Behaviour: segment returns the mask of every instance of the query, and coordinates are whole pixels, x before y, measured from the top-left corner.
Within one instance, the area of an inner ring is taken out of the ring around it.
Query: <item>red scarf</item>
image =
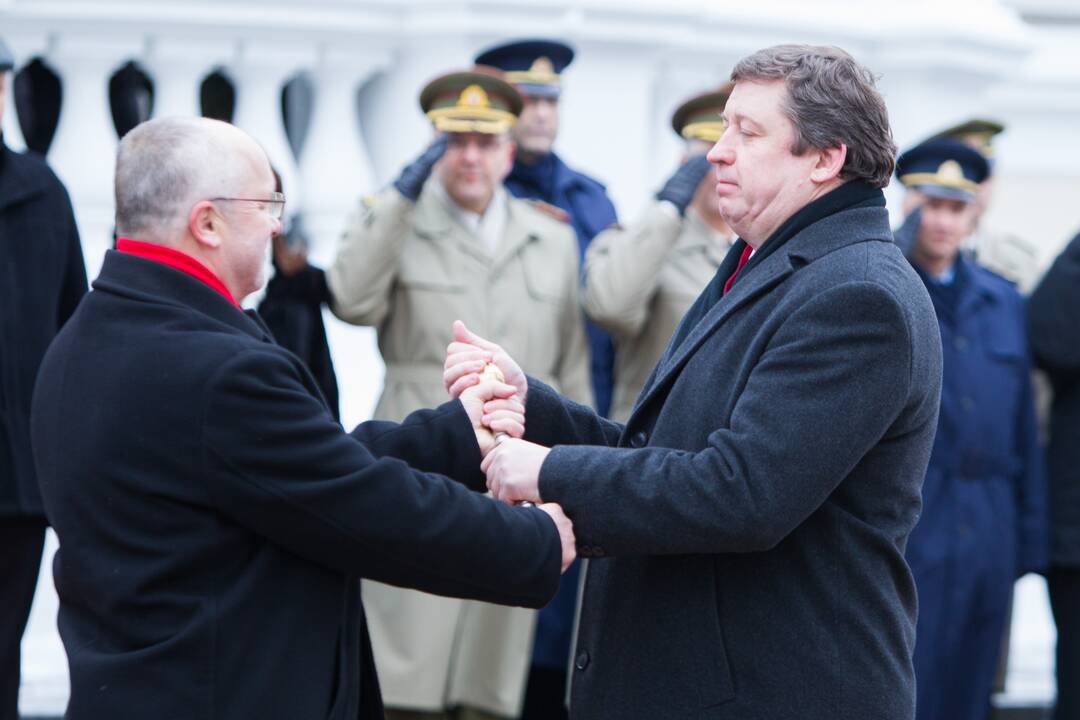
[[[216,291],[228,300],[231,304],[239,309],[239,305],[224,284],[210,269],[194,258],[182,252],[167,247],[126,238],[118,238],[116,246],[117,251],[157,262],[185,273],[201,281]]]

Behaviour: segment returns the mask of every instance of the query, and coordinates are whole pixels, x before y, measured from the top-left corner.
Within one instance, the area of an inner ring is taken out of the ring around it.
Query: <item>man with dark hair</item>
[[[88,287],[79,236],[68,195],[62,184],[38,156],[11,152],[0,139],[0,609],[0,720],[16,719],[20,676],[20,648],[38,577],[47,523],[31,454],[29,423],[32,389],[40,361],[54,335],[73,312]],[[0,121],[3,117],[6,87],[14,62],[5,44],[0,39]]]
[[[906,550],[919,592],[919,612],[914,660],[918,686],[918,720],[984,720],[990,711],[990,697],[1014,581],[1025,573],[1044,569],[1046,561],[1046,493],[1043,460],[1037,437],[1031,369],[1023,301],[1012,283],[964,258],[960,248],[974,226],[976,196],[989,168],[981,153],[952,139],[936,139],[919,144],[899,157],[896,176],[908,188],[906,201],[921,209],[910,234],[909,258],[926,286],[936,310],[943,347],[943,380],[938,428],[923,488],[923,512]]]
[[[592,559],[586,579],[570,697],[573,718],[766,718],[911,720],[916,700],[912,658],[917,603],[915,585],[902,553],[920,512],[920,490],[936,427],[941,377],[941,346],[933,308],[924,286],[892,241],[882,188],[889,180],[895,153],[884,103],[867,70],[837,48],[781,46],[759,51],[736,65],[725,110],[726,129],[707,156],[714,166],[720,213],[740,237],[689,312],[650,377],[625,425],[606,420],[528,376],[499,348],[458,325],[446,359],[445,380],[452,395],[480,380],[469,364],[493,358],[526,405],[526,436],[499,445],[484,461],[489,487],[503,501],[558,500],[574,520],[579,554]]]
[[[41,365],[32,408],[33,449],[46,509],[61,542],[53,569],[60,600],[58,623],[71,670],[71,699],[65,716],[74,720],[126,717],[382,719],[383,711],[360,595],[362,577],[447,595],[531,607],[543,605],[554,594],[561,571],[573,560],[572,529],[559,507],[506,508],[436,472],[482,488],[478,464],[495,443],[494,431],[521,435],[522,408],[509,399],[515,389],[492,381],[435,410],[414,412],[401,423],[369,422],[346,434],[329,412],[313,378],[296,356],[276,344],[256,314],[242,311],[239,302],[261,286],[269,238],[279,231],[284,205],[263,150],[245,133],[218,120],[156,119],[135,127],[120,143],[116,164],[117,250],[108,252],[93,291],[52,343]]]

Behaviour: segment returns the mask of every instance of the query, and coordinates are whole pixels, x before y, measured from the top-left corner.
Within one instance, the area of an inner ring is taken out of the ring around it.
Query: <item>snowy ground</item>
[[[1028,576],[1017,583],[1006,693],[994,700],[999,707],[1031,706],[1045,706],[1051,704],[1055,693],[1053,673],[1053,648],[1056,636],[1049,609],[1045,583],[1041,577]],[[66,659],[55,628],[57,600],[52,583],[52,556],[57,546],[55,537],[50,530],[39,585],[23,647],[23,684],[20,697],[20,711],[25,715],[62,715],[68,696]]]

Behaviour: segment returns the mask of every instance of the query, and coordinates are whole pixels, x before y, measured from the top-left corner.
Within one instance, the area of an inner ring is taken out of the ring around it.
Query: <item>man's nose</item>
[[[727,135],[726,131],[716,142],[706,155],[707,160],[714,165],[726,164],[730,164],[734,162],[734,153],[729,143],[725,141]]]

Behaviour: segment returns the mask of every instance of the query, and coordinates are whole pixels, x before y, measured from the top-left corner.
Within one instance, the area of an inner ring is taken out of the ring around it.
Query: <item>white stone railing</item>
[[[1043,243],[1047,259],[1080,219],[1066,199],[1080,192],[1080,145],[1074,138],[1080,123],[1080,28],[1032,28],[1022,23],[1016,10],[996,0],[904,0],[857,4],[836,0],[765,0],[743,4],[698,0],[519,0],[460,2],[449,0],[266,0],[256,3],[215,0],[0,0],[0,32],[21,62],[40,55],[64,81],[60,123],[48,159],[70,190],[80,227],[90,276],[95,276],[112,234],[112,162],[117,140],[109,112],[107,85],[111,73],[133,59],[154,79],[156,115],[196,115],[200,80],[220,67],[238,91],[235,122],[258,138],[283,176],[290,211],[303,210],[318,264],[332,259],[345,216],[358,197],[384,185],[423,146],[430,132],[415,101],[421,85],[439,72],[467,65],[476,50],[509,36],[556,36],[575,43],[579,55],[565,77],[559,152],[574,165],[606,182],[622,217],[632,219],[675,163],[681,148],[668,125],[669,114],[680,99],[724,80],[736,59],[760,47],[783,42],[830,43],[847,48],[880,75],[898,141],[903,146],[972,113],[999,116],[1011,124],[1000,152],[998,201],[991,217],[1000,225]],[[54,634],[55,605],[47,563],[26,646],[24,711],[59,712],[66,696],[66,667]],[[343,420],[347,426],[368,416],[380,386],[381,370],[372,332],[334,322],[327,324],[342,391]],[[286,140],[279,100],[283,83],[298,72],[307,72],[315,92],[309,129],[301,158],[294,158]],[[3,125],[5,139],[16,148],[22,144],[11,96]],[[1033,186],[1047,204],[1033,213],[1030,202]],[[1022,8],[1040,4],[1029,0],[1005,0]]]

